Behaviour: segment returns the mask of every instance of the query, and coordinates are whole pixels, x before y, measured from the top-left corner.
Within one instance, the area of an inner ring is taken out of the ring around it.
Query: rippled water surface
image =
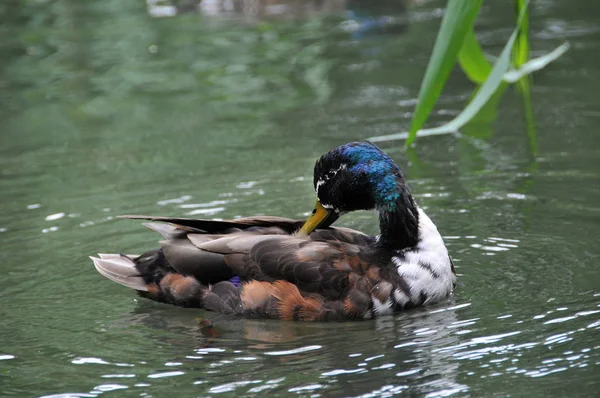
[[[532,1],[532,49],[537,56],[569,39],[573,47],[565,56],[534,76],[532,117],[526,119],[520,95],[508,88],[498,104],[465,128],[462,136],[439,136],[419,140],[416,147],[406,151],[398,141],[380,145],[404,168],[415,196],[444,234],[460,277],[454,297],[447,303],[366,322],[317,324],[227,319],[197,310],[176,308],[139,299],[132,292],[99,276],[86,256],[100,252],[138,253],[154,247],[157,237],[134,221],[117,220],[116,215],[131,213],[225,218],[258,214],[303,217],[313,204],[312,167],[316,156],[343,142],[406,130],[441,15],[444,1],[394,2],[373,1],[275,2],[261,8],[249,3],[204,1],[199,11],[189,2],[153,2],[108,0],[97,3],[59,0],[43,2],[8,2],[0,6],[0,243],[0,396],[8,396],[288,396],[597,396],[600,386],[600,252],[598,248],[600,213],[600,101],[599,97],[600,7],[591,1]],[[512,28],[512,7],[491,0],[478,20],[476,29],[487,51],[498,53]],[[473,87],[456,69],[430,123],[435,124],[449,119],[462,108]],[[371,212],[345,215],[339,223],[375,234],[377,224]],[[201,329],[197,318],[213,320],[214,330]]]

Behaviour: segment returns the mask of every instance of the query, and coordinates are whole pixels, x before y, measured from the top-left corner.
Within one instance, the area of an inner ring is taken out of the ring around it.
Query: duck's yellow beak
[[[298,235],[303,236],[307,236],[316,229],[320,227],[325,228],[331,225],[340,215],[331,209],[327,209],[322,206],[318,199],[317,199],[313,210],[311,215],[304,224],[298,232]]]

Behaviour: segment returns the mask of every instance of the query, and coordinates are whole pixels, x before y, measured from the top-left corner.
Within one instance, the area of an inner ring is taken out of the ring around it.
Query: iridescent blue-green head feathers
[[[401,170],[390,157],[373,144],[368,142],[352,142],[336,148],[321,157],[315,165],[314,182],[316,193],[323,205],[338,209],[342,212],[386,207],[392,210],[401,194],[400,186],[405,185]]]
[[[380,227],[382,231],[382,238],[386,235],[398,235],[397,227],[403,230],[408,226],[411,231],[405,231],[404,235],[417,235],[418,215],[415,203],[405,182],[400,167],[387,155],[371,142],[352,142],[333,149],[316,161],[314,172],[314,185],[318,200],[324,208],[333,210],[338,214],[356,210],[378,210],[380,215]],[[403,237],[394,236],[393,239],[401,238],[412,242],[417,236]]]

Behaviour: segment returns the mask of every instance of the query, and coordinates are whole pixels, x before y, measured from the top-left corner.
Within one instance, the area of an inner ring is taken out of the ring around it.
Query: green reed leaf
[[[521,67],[516,70],[512,69],[506,72],[504,76],[504,80],[509,83],[515,83],[523,77],[541,69],[545,67],[550,63],[562,56],[570,47],[570,43],[565,42],[551,52],[539,57],[532,59],[521,65]]]
[[[461,49],[458,55],[458,60],[461,67],[470,80],[477,84],[483,83],[491,71],[492,67],[488,61],[474,33],[472,28],[465,36]]]
[[[410,145],[416,137],[418,131],[426,121],[442,91],[451,70],[456,62],[457,56],[462,46],[466,34],[472,30],[473,24],[483,0],[449,0],[423,80],[419,91],[418,100],[413,116],[406,145]]]
[[[515,11],[515,15],[517,18],[522,15],[521,23],[517,25],[519,28],[515,44],[512,54],[513,67],[518,68],[529,60],[529,23],[528,0],[514,0]]]

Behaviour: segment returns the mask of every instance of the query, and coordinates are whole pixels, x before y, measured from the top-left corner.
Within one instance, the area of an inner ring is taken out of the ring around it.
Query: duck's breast
[[[403,251],[394,256],[392,260],[396,267],[401,280],[406,283],[395,290],[393,296],[399,306],[404,308],[435,303],[445,298],[451,293],[455,279],[451,266],[449,255],[443,240],[435,225],[423,210],[419,208],[419,243],[415,249]]]

